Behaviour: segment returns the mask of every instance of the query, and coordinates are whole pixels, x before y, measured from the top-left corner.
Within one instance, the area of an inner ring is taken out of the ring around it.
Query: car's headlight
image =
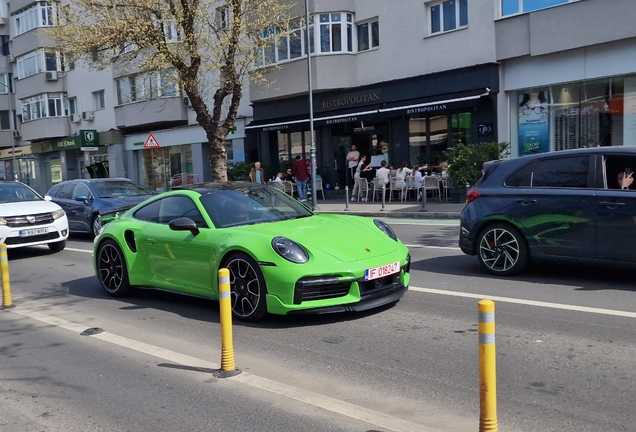
[[[54,220],[58,219],[64,216],[65,214],[64,210],[60,209],[59,209],[52,212],[52,216]]]
[[[282,257],[292,262],[297,263],[306,263],[309,257],[307,252],[302,246],[291,240],[284,237],[275,237],[272,241],[272,246],[275,251]]]
[[[7,222],[5,218],[1,217],[0,218],[0,225],[5,225],[6,227],[7,223]]]
[[[374,222],[377,227],[388,236],[394,240],[394,241],[398,241],[398,237],[397,236],[391,228],[384,222],[380,220],[374,218]]]

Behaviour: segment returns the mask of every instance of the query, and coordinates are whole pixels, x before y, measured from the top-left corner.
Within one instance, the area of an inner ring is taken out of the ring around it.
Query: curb
[[[317,210],[316,213],[338,214],[358,216],[373,217],[396,218],[430,219],[460,219],[460,212],[433,212],[429,211],[425,212],[413,212],[379,211],[372,212],[370,211],[339,211]]]

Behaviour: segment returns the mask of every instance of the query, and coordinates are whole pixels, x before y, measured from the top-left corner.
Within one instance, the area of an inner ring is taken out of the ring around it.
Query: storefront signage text
[[[281,130],[285,130],[289,129],[289,125],[277,125],[275,126],[271,126],[265,127],[261,130],[264,132]]]
[[[354,105],[360,105],[380,101],[381,99],[381,90],[372,90],[370,91],[351,94],[322,101],[320,105],[320,109],[326,110],[326,109],[346,107]]]
[[[446,110],[448,105],[444,104],[440,104],[438,105],[433,105],[425,106],[409,109],[407,110],[407,114],[413,114],[431,112],[442,110]]]
[[[99,146],[99,137],[96,130],[81,130],[79,135],[63,138],[58,140],[41,142],[41,152],[45,153],[50,152],[91,146]]]
[[[359,119],[355,116],[349,116],[351,117],[346,117],[334,119],[330,119],[326,121],[326,125],[345,123],[357,121]]]

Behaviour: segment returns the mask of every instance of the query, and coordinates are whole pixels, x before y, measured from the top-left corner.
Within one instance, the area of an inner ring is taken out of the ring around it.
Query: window
[[[58,198],[63,199],[71,199],[72,197],[72,192],[76,184],[72,183],[68,183],[64,185],[63,185],[59,191]]]
[[[13,16],[15,36],[20,35],[38,27],[50,27],[55,25],[55,19],[57,12],[57,6],[52,2],[38,2],[37,4]]]
[[[32,52],[31,52],[17,58],[18,74],[18,79],[22,79],[45,71],[62,71],[62,62],[60,52],[46,52],[42,50],[37,50]]]
[[[51,93],[47,94],[42,94],[29,98],[20,100],[22,112],[22,122],[49,117],[60,117],[68,115],[68,100],[65,93]]]
[[[564,158],[551,158],[540,160],[538,162],[527,165],[516,172],[507,179],[505,185],[512,187],[539,187],[562,188],[588,188],[588,182],[589,166],[590,156],[575,156]]]
[[[580,0],[502,0],[501,3],[502,16],[512,15],[522,13],[526,13],[559,5],[575,2]]]
[[[119,105],[162,97],[174,97],[179,94],[179,90],[175,76],[175,71],[173,67],[163,71],[157,71],[149,73],[130,76],[117,79],[117,96]]]
[[[69,113],[69,115],[72,115],[78,113],[78,111],[77,98],[75,97],[68,99]]]
[[[133,217],[139,220],[150,222],[159,223],[159,210],[161,206],[161,200],[156,200],[146,205],[134,213]]]
[[[229,16],[230,12],[228,6],[224,6],[216,9],[216,15],[215,19],[217,28],[220,29],[229,29]]]
[[[4,130],[8,130],[11,129],[10,122],[10,111],[6,110],[2,110],[1,112],[0,110],[0,129]]]
[[[105,105],[104,90],[100,90],[92,93],[93,95],[93,102],[94,110],[96,110],[105,109]]]
[[[7,56],[10,54],[9,47],[9,36],[7,35],[3,35],[1,36],[0,37],[0,55],[3,56]]]
[[[88,198],[92,197],[91,193],[87,185],[83,183],[77,183],[75,187],[72,194],[72,198],[75,199],[76,197],[83,196]]]
[[[319,29],[320,51],[321,53],[335,52],[352,51],[350,39],[352,32],[352,15],[344,13],[329,13],[327,14],[319,14]]]
[[[3,93],[11,93],[13,92],[12,79],[12,74],[0,74],[0,94]]]
[[[363,23],[357,25],[358,47],[358,51],[365,51],[379,46],[379,24],[377,20],[372,22]]]
[[[166,42],[177,42],[181,40],[181,34],[180,30],[176,27],[176,22],[169,23],[163,23],[163,35]]]
[[[430,34],[435,34],[450,31],[468,26],[468,17],[467,0],[449,0],[430,5],[429,9],[430,21]]]
[[[201,214],[194,203],[189,197],[183,196],[172,196],[161,200],[161,206],[159,212],[159,223],[167,224],[172,220],[179,218],[186,217],[191,219],[196,223],[198,228],[206,228],[207,226]]]

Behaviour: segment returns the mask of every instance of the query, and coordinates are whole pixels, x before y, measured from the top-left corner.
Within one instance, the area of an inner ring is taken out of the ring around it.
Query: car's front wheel
[[[258,265],[251,257],[244,253],[232,253],[224,262],[223,266],[229,270],[230,276],[230,286],[231,304],[233,315],[238,319],[245,321],[256,321],[264,317],[267,312],[266,301],[266,297],[267,289],[264,277]]]
[[[48,243],[48,245],[49,249],[53,252],[59,252],[61,251],[65,248],[67,241],[65,240],[56,242],[50,243]]]
[[[98,275],[102,286],[109,295],[116,297],[124,296],[130,292],[131,288],[129,282],[126,264],[123,253],[117,243],[111,240],[105,240],[99,247],[97,254],[97,263]]]
[[[482,267],[489,272],[496,275],[510,275],[518,273],[524,270],[527,266],[529,260],[529,256],[527,244],[521,233],[515,228],[510,225],[501,223],[497,223],[489,226],[480,234],[477,247],[478,247],[477,256]]]
[[[98,234],[103,224],[102,217],[98,214],[93,217],[91,225],[92,234],[95,236]]]

